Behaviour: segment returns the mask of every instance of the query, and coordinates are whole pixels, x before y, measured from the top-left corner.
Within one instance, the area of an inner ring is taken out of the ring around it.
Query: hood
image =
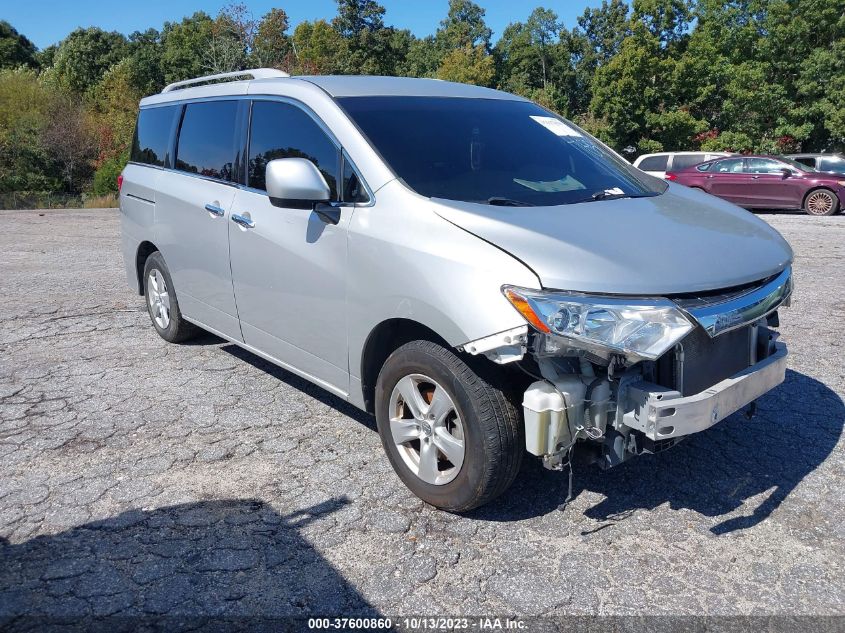
[[[792,249],[779,233],[754,215],[722,200],[672,183],[663,195],[647,198],[610,200],[551,207],[503,207],[435,199],[436,211],[441,217],[518,258],[537,274],[544,288],[608,294],[663,295],[722,289],[757,281],[780,272],[792,261]]]

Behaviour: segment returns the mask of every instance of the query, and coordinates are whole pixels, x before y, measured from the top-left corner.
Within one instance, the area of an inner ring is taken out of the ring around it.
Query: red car
[[[666,179],[694,188],[700,189],[746,208],[777,209],[803,209],[807,214],[823,216],[836,214],[845,204],[845,178],[842,174],[824,173],[785,157],[765,156],[735,156],[713,160],[682,170],[666,173]]]

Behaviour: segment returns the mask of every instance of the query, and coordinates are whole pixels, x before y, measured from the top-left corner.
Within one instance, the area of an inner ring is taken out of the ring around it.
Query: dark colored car
[[[840,174],[818,172],[813,168],[785,157],[765,156],[736,156],[709,161],[680,171],[666,173],[666,179],[694,188],[700,189],[746,208],[777,209],[803,209],[807,214],[822,216],[835,214],[845,203],[845,177]]]
[[[834,153],[804,153],[802,154],[791,154],[786,157],[795,161],[813,168],[819,171],[845,175],[845,156]]]

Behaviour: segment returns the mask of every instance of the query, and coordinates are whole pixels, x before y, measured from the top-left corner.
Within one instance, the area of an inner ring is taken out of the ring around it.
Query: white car
[[[638,157],[632,165],[637,168],[653,176],[664,178],[667,171],[675,171],[689,167],[717,158],[730,156],[730,153],[722,152],[662,152],[658,153],[645,154]]]

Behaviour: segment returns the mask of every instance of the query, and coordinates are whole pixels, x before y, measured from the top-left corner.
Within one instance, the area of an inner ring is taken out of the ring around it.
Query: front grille
[[[701,327],[697,328],[683,339],[680,345],[683,350],[683,363],[679,362],[679,348],[675,348],[660,358],[656,365],[656,382],[665,387],[680,391],[683,396],[693,395],[702,391],[748,367],[751,359],[750,351],[752,327],[745,327],[711,338]]]
[[[677,305],[687,310],[691,310],[699,307],[723,303],[743,296],[766,285],[779,275],[774,275],[767,278],[738,286],[719,290],[680,294],[668,295]]]

